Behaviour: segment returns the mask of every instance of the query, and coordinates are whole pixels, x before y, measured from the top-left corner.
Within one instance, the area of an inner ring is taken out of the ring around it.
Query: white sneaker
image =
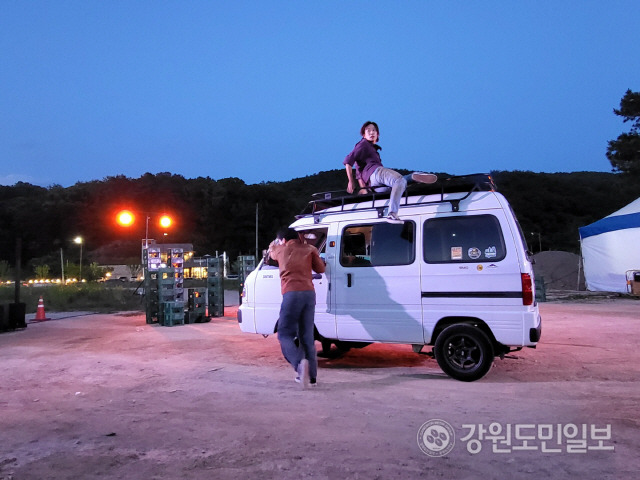
[[[302,359],[299,364],[297,369],[298,373],[296,380],[296,382],[300,383],[303,389],[306,389],[309,385],[310,380],[309,371],[309,364],[307,359]]]
[[[403,221],[396,213],[390,212],[386,218],[386,221],[389,223],[397,224],[401,224],[405,223]]]
[[[437,177],[435,174],[431,174],[419,172],[416,172],[411,175],[411,177],[415,182],[427,184],[431,184],[436,182],[437,181]]]

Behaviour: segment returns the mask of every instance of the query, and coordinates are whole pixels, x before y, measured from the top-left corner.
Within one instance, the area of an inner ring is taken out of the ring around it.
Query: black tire
[[[491,342],[485,333],[475,326],[464,324],[456,324],[445,328],[437,337],[433,351],[440,368],[448,375],[455,379],[470,382],[482,378],[491,368],[494,358],[494,352]]]
[[[338,351],[338,355],[343,355],[350,351],[354,347],[353,343],[336,340],[334,343]],[[354,348],[358,348],[360,347],[356,347]]]
[[[320,340],[320,341],[322,349],[321,352],[324,357],[328,357],[331,353],[331,348],[332,344],[331,340],[325,339],[324,336],[322,340]]]
[[[329,339],[324,337],[318,333],[317,329],[315,329],[314,334],[315,340],[320,342],[322,348],[320,352],[318,352],[318,356],[322,358],[336,358],[343,355],[349,351],[350,347],[343,345],[343,343],[337,340]],[[331,346],[335,344],[337,350],[333,350]]]

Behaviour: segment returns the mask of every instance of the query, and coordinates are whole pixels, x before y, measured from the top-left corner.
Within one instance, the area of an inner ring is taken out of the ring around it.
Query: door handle
[[[347,287],[351,287],[352,285],[352,275],[351,273],[347,273]]]
[[[312,274],[312,279],[320,279],[322,278],[322,274],[317,273],[313,273],[315,274]]]

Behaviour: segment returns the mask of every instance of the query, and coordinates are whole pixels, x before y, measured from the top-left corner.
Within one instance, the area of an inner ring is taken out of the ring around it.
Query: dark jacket
[[[382,166],[380,155],[378,151],[382,148],[378,145],[372,143],[364,138],[356,144],[354,148],[345,158],[343,162],[344,165],[348,165],[355,166],[356,170],[356,178],[362,178],[363,181],[368,184],[370,176],[375,170],[377,168]]]

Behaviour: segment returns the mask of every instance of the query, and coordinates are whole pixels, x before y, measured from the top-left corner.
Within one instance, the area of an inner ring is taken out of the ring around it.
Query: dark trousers
[[[286,292],[283,296],[278,323],[278,337],[284,357],[296,371],[301,359],[306,358],[309,362],[309,374],[311,378],[317,378],[317,360],[314,337],[315,290]],[[299,340],[297,347],[295,341],[296,336]]]

